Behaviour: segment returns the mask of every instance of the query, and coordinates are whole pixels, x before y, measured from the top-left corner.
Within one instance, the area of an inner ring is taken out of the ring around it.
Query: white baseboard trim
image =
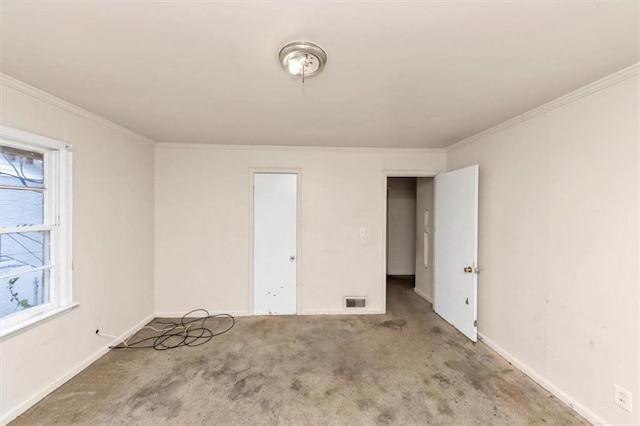
[[[123,333],[116,339],[106,344],[100,349],[87,358],[78,365],[61,376],[51,384],[45,387],[31,397],[24,401],[14,408],[3,414],[0,420],[0,425],[4,426],[26,411],[49,394],[72,378],[108,352],[109,347],[122,341],[151,321],[155,316],[149,315]]]
[[[344,309],[332,310],[317,310],[305,311],[298,313],[299,316],[308,315],[317,315],[321,316],[338,315],[378,315],[385,314],[385,312],[381,310],[377,309],[372,309],[352,308],[348,309]]]
[[[188,311],[181,311],[177,312],[173,311],[163,311],[161,312],[156,312],[154,316],[156,318],[180,318],[184,316]],[[246,311],[224,311],[208,310],[211,315],[222,314],[226,314],[231,315],[235,317],[242,317],[249,316],[249,313]],[[197,316],[203,316],[199,312]]]
[[[530,378],[544,388],[569,407],[594,425],[606,425],[607,423],[600,417],[549,381],[536,372],[530,367],[505,350],[489,338],[479,332],[478,336],[481,342],[482,342],[512,364]]]
[[[378,309],[359,309],[321,310],[302,311],[294,315],[302,316],[307,315],[378,315],[386,313]],[[154,318],[181,318],[186,312],[157,312]],[[222,313],[230,314],[235,317],[243,317],[254,316],[246,311],[229,311],[219,312],[210,310],[211,314]]]
[[[421,297],[430,303],[433,304],[433,302],[432,297],[428,295],[424,292],[418,289],[419,288],[414,288],[414,292]]]

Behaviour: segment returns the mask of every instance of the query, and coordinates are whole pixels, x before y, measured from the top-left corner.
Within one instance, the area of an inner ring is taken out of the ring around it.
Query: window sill
[[[21,333],[32,328],[39,324],[50,320],[70,311],[80,305],[76,301],[75,303],[54,309],[32,317],[16,325],[0,330],[0,342],[10,337]]]

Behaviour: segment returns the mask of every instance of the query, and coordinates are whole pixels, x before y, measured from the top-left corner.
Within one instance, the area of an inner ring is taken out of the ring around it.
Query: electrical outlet
[[[614,396],[614,400],[615,404],[631,413],[632,411],[632,396],[631,392],[623,388],[618,385],[615,385]]]

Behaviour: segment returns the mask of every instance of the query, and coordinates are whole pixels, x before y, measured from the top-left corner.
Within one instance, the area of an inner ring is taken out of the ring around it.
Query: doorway
[[[411,218],[408,223],[414,223],[415,235],[404,237],[405,247],[409,247],[412,240],[414,245],[414,284],[410,289],[431,303],[435,312],[455,327],[472,341],[477,341],[477,275],[480,270],[478,266],[478,206],[479,166],[474,165],[443,173],[428,175],[420,181],[415,177],[415,201],[411,192],[414,183],[404,175],[402,181],[385,171],[385,214],[387,221],[386,246],[384,268],[383,294],[386,301],[387,280],[396,273],[398,251],[393,241],[393,233],[397,226],[398,212],[394,210],[398,204],[397,199],[403,198],[404,209],[415,203],[415,224]],[[412,256],[404,254],[405,263]],[[419,195],[424,198],[418,203]],[[404,217],[410,217],[405,212]]]
[[[432,222],[434,201],[433,182],[433,177],[417,177],[387,177],[387,220],[386,269],[387,285],[392,282],[403,287],[411,289],[432,304],[433,286],[433,277]]]
[[[298,173],[257,173],[253,174],[253,315],[291,315],[297,313],[297,273],[298,179]]]

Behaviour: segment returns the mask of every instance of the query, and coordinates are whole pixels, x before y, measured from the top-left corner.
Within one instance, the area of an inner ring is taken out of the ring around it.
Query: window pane
[[[23,269],[29,267],[36,268],[47,265],[49,261],[49,249],[48,245],[49,235],[49,231],[43,231],[41,232],[10,233],[0,235],[0,275],[6,275],[11,273],[14,269],[19,268]]]
[[[50,272],[47,268],[46,270],[35,271],[24,274],[17,277],[0,279],[0,318],[18,312],[46,303],[50,302],[49,279]]]
[[[11,148],[4,146],[0,146],[0,185],[5,185],[43,188],[44,184],[43,154]]]
[[[21,226],[42,225],[44,216],[44,194],[38,191],[24,190],[0,189],[0,227],[14,227]]]

